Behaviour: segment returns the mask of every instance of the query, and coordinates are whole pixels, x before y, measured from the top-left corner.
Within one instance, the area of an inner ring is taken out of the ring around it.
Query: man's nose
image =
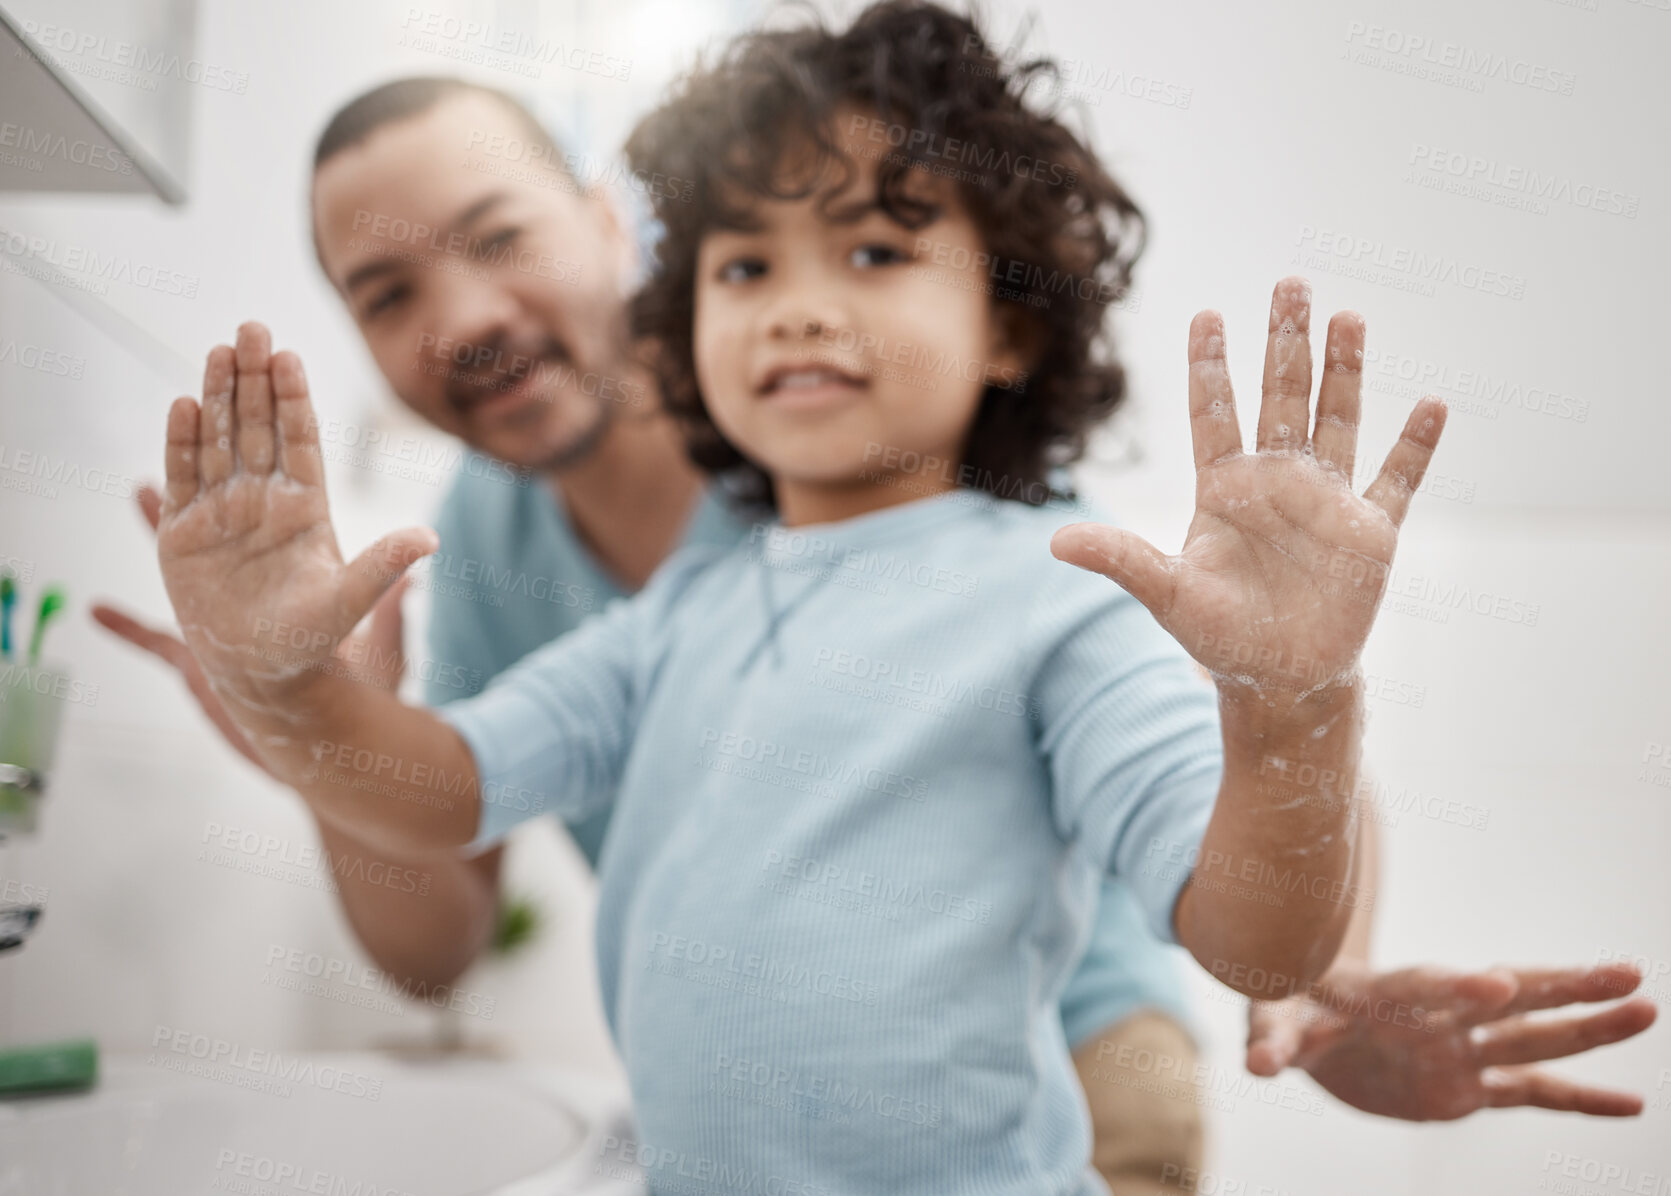
[[[438,356],[442,345],[448,345],[452,352],[473,353],[478,347],[497,345],[515,325],[522,312],[522,305],[513,293],[491,280],[479,281],[455,276],[440,288],[434,312],[434,327]]]

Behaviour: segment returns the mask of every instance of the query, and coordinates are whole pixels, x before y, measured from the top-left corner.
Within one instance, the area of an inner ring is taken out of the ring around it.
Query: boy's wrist
[[[298,757],[314,755],[311,744],[333,736],[333,730],[340,727],[346,691],[363,688],[361,684],[331,671],[312,671],[286,680],[280,685],[255,685],[250,696],[238,703],[240,713],[236,720],[275,776],[283,782],[297,788],[305,767]]]
[[[1221,718],[1227,738],[1234,734],[1237,740],[1262,756],[1285,751],[1297,758],[1315,754],[1326,741],[1338,742],[1339,734],[1357,729],[1363,716],[1362,672],[1355,668],[1347,674],[1323,686],[1303,691],[1287,691],[1245,686],[1235,683],[1220,683],[1218,692]]]

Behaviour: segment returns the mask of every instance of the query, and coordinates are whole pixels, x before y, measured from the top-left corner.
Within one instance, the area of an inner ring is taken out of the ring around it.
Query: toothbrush
[[[38,664],[41,647],[46,627],[54,615],[64,608],[66,599],[63,590],[56,586],[50,586],[43,592],[38,611],[34,630],[30,641],[28,657],[28,666],[32,668]]]
[[[0,655],[10,658],[11,654],[11,616],[17,595],[16,587],[12,574],[8,571],[0,575]]]

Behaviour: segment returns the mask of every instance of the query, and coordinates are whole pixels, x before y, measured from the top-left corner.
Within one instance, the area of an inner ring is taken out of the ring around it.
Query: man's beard
[[[595,396],[586,396],[594,398],[595,412],[582,430],[536,463],[517,466],[539,474],[570,469],[583,462],[595,452],[612,426],[615,416],[610,403]],[[483,342],[483,348],[489,351],[489,360],[496,360],[508,351],[514,359],[519,350],[528,363],[525,368],[529,373],[547,368],[543,363],[549,362],[577,377],[584,371],[569,344],[549,334],[535,345],[507,346],[503,337]],[[448,397],[456,406],[461,405],[461,397],[496,389],[505,384],[492,381],[492,374],[465,369],[451,380]],[[538,397],[537,402],[549,404],[563,401],[563,397],[546,394]],[[522,375],[510,371],[509,376],[515,380]],[[624,353],[617,355],[617,360],[624,360]]]
[[[598,401],[595,418],[580,433],[540,462],[527,467],[537,473],[559,472],[579,465],[591,456],[602,442],[614,421],[614,415],[608,402]]]

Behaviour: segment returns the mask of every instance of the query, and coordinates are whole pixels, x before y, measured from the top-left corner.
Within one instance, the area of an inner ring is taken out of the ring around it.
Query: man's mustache
[[[574,357],[566,343],[554,337],[545,337],[537,343],[512,346],[501,339],[472,346],[460,344],[455,347],[447,372],[446,398],[456,407],[465,409],[485,398],[514,388],[529,377],[555,373],[574,366]]]

